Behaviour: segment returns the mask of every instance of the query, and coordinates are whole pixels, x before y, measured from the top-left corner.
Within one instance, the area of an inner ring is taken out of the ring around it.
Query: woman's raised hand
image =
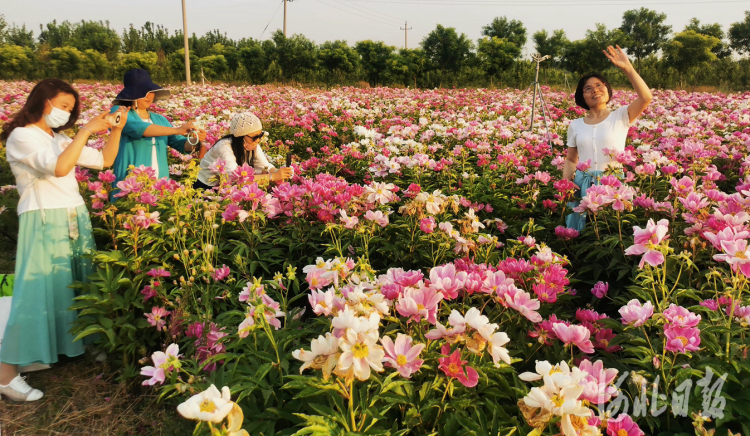
[[[279,181],[286,180],[292,177],[293,172],[292,168],[286,167],[280,167],[276,172],[271,173],[270,178],[273,181]]]
[[[91,132],[96,133],[102,132],[112,127],[111,121],[109,117],[109,111],[104,111],[99,115],[95,117],[87,123],[84,127]],[[125,124],[124,123],[121,119],[121,123]]]
[[[197,130],[192,121],[191,121],[179,127],[179,131],[181,135],[187,135],[188,131]]]
[[[629,59],[622,49],[617,44],[615,49],[611,46],[609,46],[603,52],[607,58],[611,61],[612,65],[619,68],[624,71],[626,71],[633,67]]]

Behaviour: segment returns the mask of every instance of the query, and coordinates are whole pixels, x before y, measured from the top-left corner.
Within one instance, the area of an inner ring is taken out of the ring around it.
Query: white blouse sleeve
[[[58,156],[52,148],[39,142],[39,138],[22,128],[15,128],[7,141],[6,148],[7,162],[12,163],[16,162],[21,163],[43,175],[49,175],[54,176],[58,158]]]
[[[571,148],[576,148],[577,146],[575,139],[575,133],[574,124],[572,121],[569,125],[567,133],[567,146]]]
[[[84,146],[80,156],[77,161],[77,165],[93,169],[99,170],[103,169],[103,153],[100,151],[90,147]]]
[[[231,140],[226,139],[219,142],[213,147],[220,147],[216,152],[217,154],[216,159],[222,159],[226,163],[225,168],[225,172],[228,174],[232,173],[238,167],[237,160],[232,149],[231,144]]]
[[[270,163],[267,158],[259,144],[255,151],[255,163],[254,168],[256,174],[261,174],[265,170],[275,169],[275,166]]]
[[[635,124],[635,120],[632,124],[630,121],[628,110],[629,105],[621,106],[621,107],[617,109],[615,115],[617,120],[622,124],[625,129],[628,129]]]

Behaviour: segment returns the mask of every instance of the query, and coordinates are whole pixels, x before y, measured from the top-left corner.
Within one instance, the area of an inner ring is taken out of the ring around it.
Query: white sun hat
[[[240,113],[235,115],[230,122],[230,134],[236,137],[245,136],[251,133],[261,132],[262,128],[262,124],[259,118],[255,114],[248,112]]]

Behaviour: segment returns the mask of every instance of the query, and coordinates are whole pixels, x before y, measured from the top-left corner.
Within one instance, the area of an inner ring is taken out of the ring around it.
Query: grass
[[[4,397],[0,402],[0,429],[3,436],[81,435],[112,436],[129,435],[160,436],[192,434],[194,425],[177,414],[174,407],[157,401],[156,389],[140,387],[137,383],[126,384],[114,381],[116,375],[107,371],[106,364],[96,363],[92,357],[64,358],[51,369],[25,374],[28,384],[44,391],[45,395],[41,400],[29,403],[16,403]]]

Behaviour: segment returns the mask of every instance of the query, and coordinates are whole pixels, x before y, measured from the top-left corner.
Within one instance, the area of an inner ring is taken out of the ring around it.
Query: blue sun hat
[[[143,69],[136,68],[126,72],[124,76],[124,88],[116,97],[114,101],[116,105],[126,101],[134,101],[145,97],[149,92],[153,92],[155,96],[154,100],[163,100],[168,98],[170,94],[169,90],[153,83],[148,72]]]

